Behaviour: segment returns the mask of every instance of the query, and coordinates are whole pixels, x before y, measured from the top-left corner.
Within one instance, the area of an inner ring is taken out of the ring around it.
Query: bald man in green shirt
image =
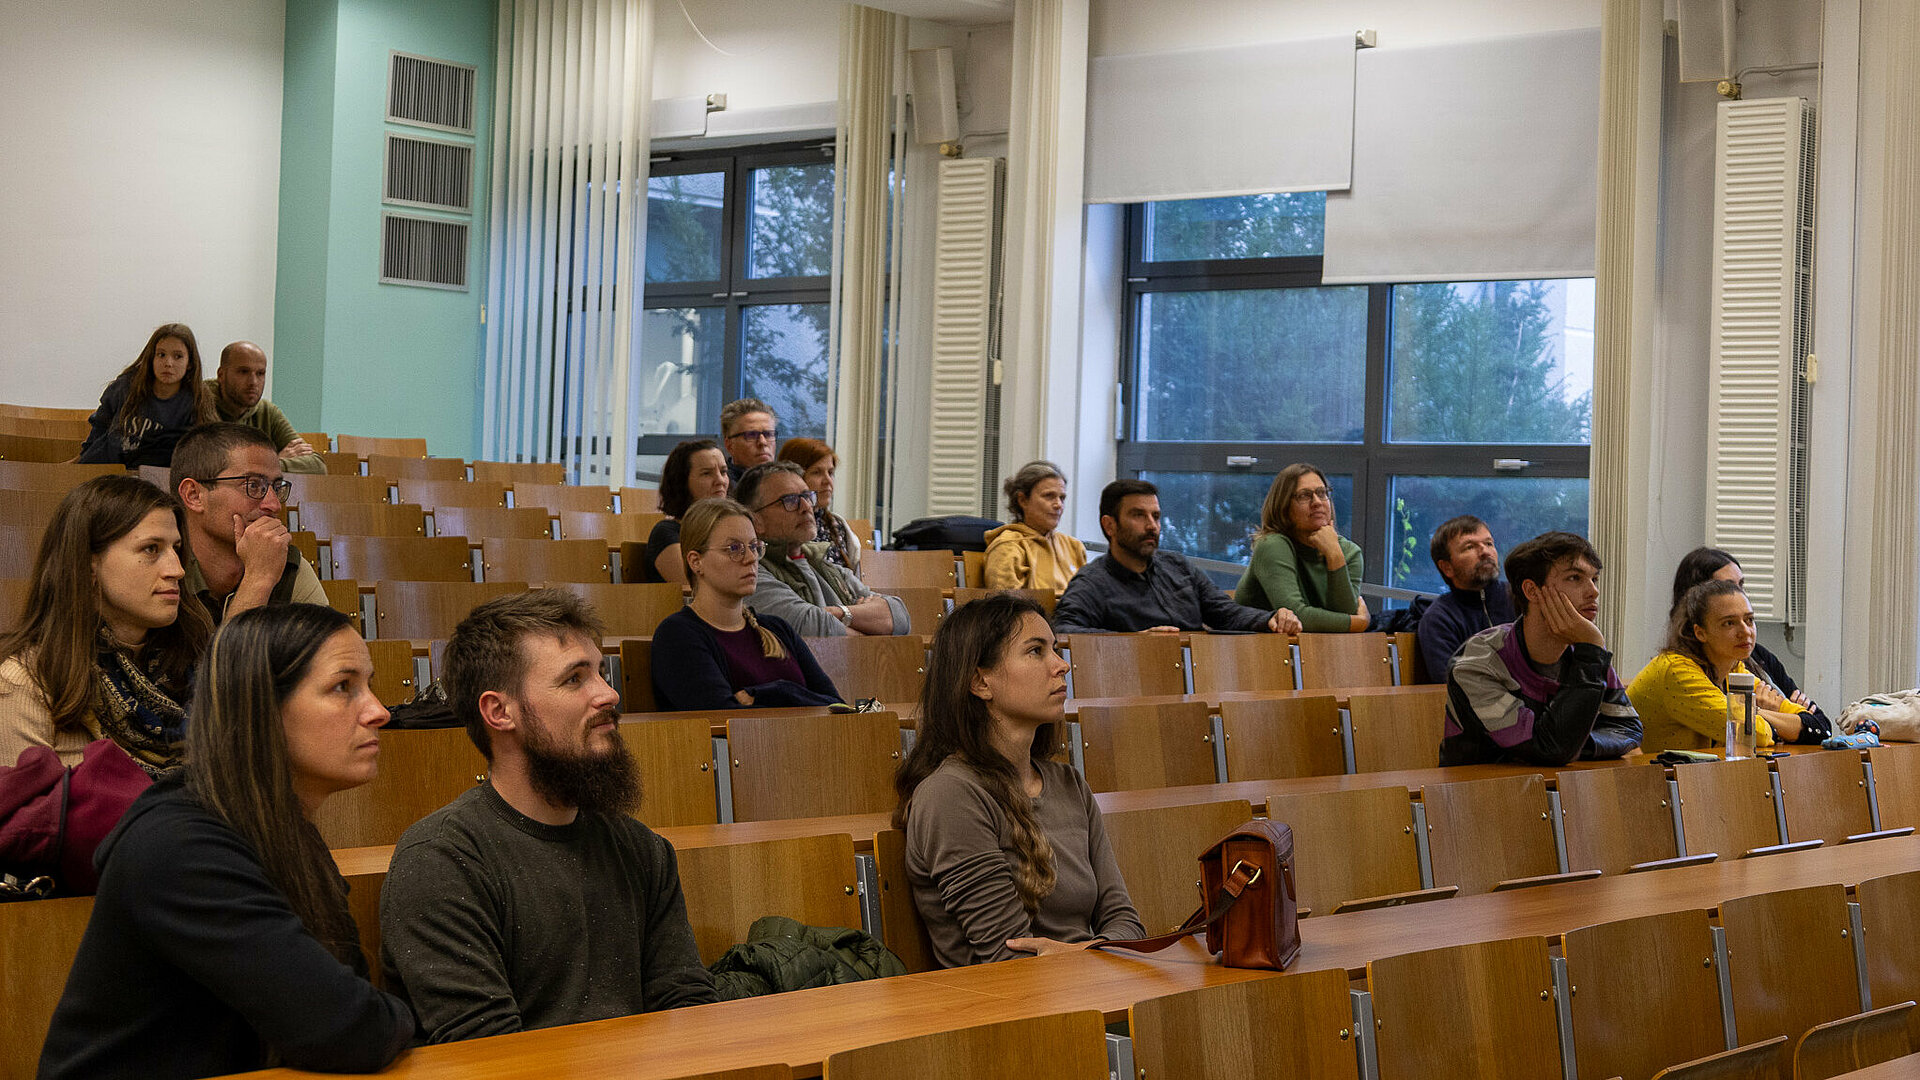
[[[263,397],[267,360],[264,350],[252,342],[237,341],[227,345],[220,354],[220,362],[215,377],[207,380],[207,388],[214,393],[220,420],[245,424],[266,434],[278,449],[283,471],[291,473],[324,474],[327,470],[313,447],[300,437],[282,411]]]

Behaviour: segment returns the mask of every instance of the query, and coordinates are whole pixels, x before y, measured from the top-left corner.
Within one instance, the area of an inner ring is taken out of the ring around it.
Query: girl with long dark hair
[[[156,327],[138,358],[120,373],[103,391],[99,406],[89,418],[91,430],[76,460],[83,463],[169,466],[174,445],[193,426],[217,421],[215,393],[204,385],[199,351],[192,330],[179,322]]]

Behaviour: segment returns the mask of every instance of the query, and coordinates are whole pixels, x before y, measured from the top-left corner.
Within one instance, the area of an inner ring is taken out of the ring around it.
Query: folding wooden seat
[[[1388,646],[1388,636],[1383,633],[1298,634],[1300,685],[1307,689],[1393,686],[1395,671]]]
[[[1182,648],[1177,635],[1165,633],[1136,633],[1132,634],[1076,634],[1069,639],[1073,695],[1078,698],[1133,697],[1153,695],[1178,695],[1185,692],[1186,684]]]
[[[484,507],[461,507],[443,506],[434,509],[435,535],[463,536],[475,541],[490,538],[541,540],[552,539],[554,522],[544,508],[530,507],[511,508],[494,506]]]
[[[0,436],[21,436],[49,441],[79,444],[84,442],[91,432],[90,421],[85,417],[32,417],[0,414]]]
[[[1225,691],[1292,691],[1295,686],[1290,644],[1286,636],[1270,634],[1236,634],[1228,635],[1195,633],[1189,636],[1194,693],[1208,695]]]
[[[1609,875],[1714,861],[1712,852],[1680,856],[1674,827],[1669,784],[1664,766],[1650,765],[1561,770],[1555,778],[1560,797],[1569,869],[1597,869]]]
[[[828,816],[889,811],[897,802],[892,779],[900,760],[902,744],[898,716],[890,712],[823,714],[814,717],[732,716],[726,721],[735,821],[747,821]]]
[[[1356,692],[1349,697],[1349,716],[1352,729],[1355,769],[1358,773],[1439,767],[1439,745],[1445,731],[1446,689],[1438,686],[1421,690],[1371,694]]]
[[[540,484],[559,484],[565,481],[565,464],[558,462],[498,462],[478,460],[471,462],[472,480],[498,482],[511,486],[517,483]]]
[[[1252,816],[1250,804],[1243,799],[1103,813],[1103,821],[1123,882],[1149,936],[1178,927],[1200,904],[1198,855]]]
[[[335,609],[349,615],[357,632],[365,636],[366,631],[358,583],[351,579],[330,578],[321,580],[322,588],[327,597],[328,604]]]
[[[318,572],[319,564],[318,538],[314,533],[304,530],[294,530],[289,532],[289,544],[295,550]]]
[[[1767,762],[1755,758],[1677,766],[1675,772],[1681,804],[1683,835],[1687,853],[1716,852],[1723,860],[1820,846],[1818,839],[1782,844]]]
[[[84,445],[84,437],[78,438],[0,432],[0,460],[23,462],[52,463],[68,462],[78,455]]]
[[[32,406],[8,403],[0,403],[0,415],[25,418],[80,420],[87,420],[93,411],[92,407],[62,407]]]
[[[910,634],[929,638],[944,619],[947,611],[946,606],[945,590],[928,587],[907,587],[888,590],[889,594],[899,597],[907,609],[909,618]]]
[[[715,756],[710,723],[706,717],[688,716],[671,718],[622,721],[617,730],[632,752],[644,782],[642,800],[635,816],[652,827],[710,824],[718,822],[715,781]]]
[[[658,513],[658,491],[654,488],[646,488],[622,486],[619,490],[619,512],[624,514],[635,513]]]
[[[1914,917],[1920,910],[1920,870],[1863,880],[1855,887],[1855,896],[1861,908],[1867,972],[1871,1005],[1879,1007],[1920,998],[1920,921]]]
[[[334,576],[349,577],[361,581],[423,581],[472,582],[473,578],[468,542],[464,537],[364,537],[334,536],[331,545]]]
[[[333,448],[339,452],[355,453],[363,457],[382,455],[422,458],[429,456],[425,438],[379,437],[348,435],[335,435]],[[321,443],[312,443],[318,448]]]
[[[806,639],[805,643],[844,699],[849,703],[868,698],[890,704],[919,702],[924,684],[927,647],[918,636],[849,636]]]
[[[657,711],[657,704],[651,680],[651,640],[627,638],[620,642],[622,711],[628,713]]]
[[[957,586],[954,553],[945,550],[919,551],[897,551],[872,550],[862,553],[860,577],[867,586],[877,591],[890,592],[897,588],[920,587],[952,589]]]
[[[548,582],[544,586],[572,592],[592,604],[603,621],[610,636],[632,636],[651,637],[660,622],[684,607],[683,593],[678,585],[653,583],[612,584],[599,582]]]
[[[31,580],[23,578],[6,577],[0,579],[0,633],[5,633],[17,628],[31,585]]]
[[[368,473],[402,479],[447,480],[464,481],[468,479],[466,462],[459,458],[416,457],[382,454],[369,454],[366,460]]]
[[[1780,1035],[1794,1042],[1816,1025],[1857,1014],[1860,996],[1845,888],[1837,883],[1758,894],[1726,900],[1720,905],[1719,918],[1726,933],[1736,1030],[1741,1044]]]
[[[1721,1015],[1713,935],[1706,909],[1691,909],[1605,923],[1569,931],[1562,938],[1570,985],[1579,988],[1570,1001],[1580,1080],[1599,1080],[1616,1076],[1631,1080],[1647,1080],[1663,1068],[1711,1056],[1726,1049]]]
[[[985,551],[961,551],[962,568],[961,573],[962,579],[961,583],[962,587],[976,588],[985,587]]]
[[[455,626],[476,606],[495,597],[527,590],[526,582],[500,582],[389,580],[374,584],[376,624],[372,638],[440,639],[449,637]]]
[[[319,537],[330,538],[336,535],[361,536],[426,536],[424,511],[419,505],[364,502],[333,503],[308,500],[297,507],[297,522],[302,530],[311,532]]]
[[[1162,704],[1083,706],[1078,711],[1085,777],[1095,792],[1215,783],[1216,777],[1209,709],[1202,702]]]
[[[24,579],[31,578],[36,557],[46,530],[44,526],[25,526],[0,523],[0,577]]]
[[[1423,889],[1410,795],[1404,787],[1395,786],[1293,794],[1268,793],[1266,817],[1293,829],[1297,898],[1301,907],[1320,915],[1448,898],[1460,891],[1452,884]]]
[[[1464,1076],[1490,1080],[1539,1080],[1560,1075],[1559,1036],[1546,938],[1522,937],[1417,952],[1370,961],[1366,978],[1373,999],[1380,1080],[1455,1080]]]
[[[905,1076],[922,1080],[1028,1080],[1032,1077],[1046,1077],[1050,1080],[1105,1080],[1108,1076],[1102,1013],[1092,1010],[1010,1020],[876,1044],[832,1054],[825,1060],[823,1080],[894,1080]]]
[[[317,454],[326,470],[326,475],[362,475],[365,460],[358,455],[349,453],[336,453],[318,449]],[[323,446],[323,443],[309,443],[317,447]]]
[[[611,557],[603,541],[591,540],[510,539],[489,537],[482,544],[483,578],[554,582],[573,581],[612,583]]]
[[[19,527],[43,529],[52,518],[59,505],[66,495],[66,491],[18,490],[0,488],[0,520]]]
[[[125,470],[117,465],[88,465],[7,460],[0,460],[0,490],[66,492],[95,476],[124,474]]]
[[[904,832],[898,829],[883,829],[874,836],[874,855],[880,891],[879,902],[881,925],[879,935],[886,946],[899,957],[910,973],[937,970],[940,966],[934,954],[929,934],[917,908],[906,870]]]
[[[962,605],[998,592],[1013,592],[1033,600],[1040,605],[1050,618],[1057,604],[1058,595],[1054,590],[1044,589],[1023,589],[1001,590],[973,587],[953,589],[953,606],[956,608]]]
[[[1920,744],[1890,744],[1874,748],[1867,755],[1873,775],[1880,826],[1886,828],[1920,826]]]
[[[93,906],[92,896],[0,903],[0,955],[6,958],[0,966],[0,1016],[4,1016],[5,1039],[0,1039],[0,1074],[10,1078],[33,1078],[53,1013],[61,997]]]
[[[621,542],[618,548],[618,556],[621,568],[621,581],[640,583],[649,581],[648,572],[642,567],[645,560],[645,544],[638,542]]]
[[[358,502],[369,503],[385,503],[390,501],[390,489],[395,482],[391,477],[372,475],[289,474],[285,477],[293,484],[286,500],[287,504],[297,506],[309,501],[336,503]],[[418,503],[418,500],[402,497],[397,501]]]
[[[507,485],[497,482],[454,480],[399,479],[396,483],[400,501],[414,503],[436,510],[443,507],[464,507],[475,508],[507,506]]]
[[[878,548],[873,523],[868,519],[847,519],[847,523],[851,532],[858,538],[866,551],[871,551]]]
[[[601,485],[585,485],[518,483],[513,486],[513,505],[518,506],[540,506],[554,512],[577,511],[612,512],[613,496],[611,490]]]
[[[382,731],[379,774],[370,783],[330,796],[316,814],[315,823],[330,849],[393,844],[412,823],[445,805],[484,779],[488,767],[485,759],[473,745],[464,727]]]
[[[1127,1011],[1135,1065],[1141,1076],[1206,1080],[1318,1080],[1349,1075],[1354,1069],[1355,1043],[1351,1037],[1352,1015],[1347,979],[1342,971],[1323,970],[1292,973],[1285,977],[1225,983],[1136,1002]]]
[[[1774,763],[1781,786],[1789,840],[1819,839],[1830,845],[1910,834],[1914,831],[1912,825],[1875,831],[1872,821],[1873,810],[1866,787],[1864,762],[1856,749],[1791,755]]]
[[[1667,1068],[1655,1074],[1654,1080],[1791,1080],[1791,1047],[1785,1037],[1774,1037]]]
[[[558,514],[560,525],[560,537],[566,539],[598,539],[608,542],[610,547],[629,542],[644,544],[648,540],[653,528],[665,516],[657,513],[618,513],[594,510],[559,510]]]
[[[745,941],[752,922],[767,914],[782,914],[810,926],[859,928],[861,924],[852,837],[842,833],[737,844],[680,848],[676,853],[686,908],[702,963],[712,965],[729,946]]]
[[[1233,781],[1344,774],[1346,765],[1337,701],[1329,696],[1223,701],[1220,706],[1228,780]]]
[[[380,639],[366,642],[374,670],[371,688],[380,702],[390,708],[410,699],[414,695],[416,686],[414,657],[411,643],[404,639]]]
[[[1398,684],[1403,685],[1413,685],[1421,683],[1445,683],[1445,672],[1441,672],[1439,678],[1422,678],[1422,667],[1416,633],[1401,630],[1388,635],[1398,659]]]
[[[1818,1025],[1807,1032],[1796,1043],[1793,1056],[1795,1080],[1827,1080],[1844,1075],[1856,1075],[1859,1070],[1907,1056],[1914,1051],[1910,1027],[1915,1015],[1915,1001],[1910,1000]]]
[[[1431,785],[1421,789],[1427,818],[1433,879],[1436,884],[1457,884],[1465,895],[1600,876],[1597,868],[1561,873],[1545,778],[1531,774]]]

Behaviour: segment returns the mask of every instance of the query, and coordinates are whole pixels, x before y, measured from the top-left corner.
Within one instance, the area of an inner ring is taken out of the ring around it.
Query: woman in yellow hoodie
[[[988,589],[1023,588],[1063,591],[1069,581],[1088,561],[1083,543],[1057,530],[1065,509],[1066,477],[1055,464],[1045,461],[1029,462],[1003,483],[1010,523],[988,532],[984,578]]]
[[[1757,746],[1794,741],[1800,735],[1802,706],[1786,698],[1746,663],[1756,642],[1752,608],[1738,582],[1712,579],[1690,589],[1672,614],[1666,647],[1632,680],[1627,692],[1644,725],[1642,749],[1651,754],[1670,749],[1698,749],[1723,746],[1727,711],[1726,678],[1733,672],[1755,673],[1758,702]]]

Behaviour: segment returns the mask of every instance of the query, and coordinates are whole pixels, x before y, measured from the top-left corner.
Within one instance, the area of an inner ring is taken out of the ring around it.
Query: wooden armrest
[[[1602,870],[1590,869],[1570,872],[1513,879],[1500,882],[1494,885],[1491,891],[1498,892],[1551,884],[1591,879],[1602,875]]]
[[[1333,914],[1401,906],[1409,904],[1450,898],[1457,894],[1459,888],[1456,884],[1431,888],[1342,901],[1335,906]]]
[[[1632,865],[1627,868],[1626,873],[1635,873],[1652,870],[1709,863],[1718,859],[1717,853],[1710,852],[1658,860],[1653,860]]]
[[[1894,828],[1859,834],[1850,835],[1845,838],[1845,843],[1852,843],[1870,840],[1911,835],[1916,831],[1914,826]]]
[[[1743,853],[1743,858],[1754,857],[1794,851],[1809,850],[1819,847],[1825,844],[1823,840],[1817,839],[1790,843],[1758,847]]]

